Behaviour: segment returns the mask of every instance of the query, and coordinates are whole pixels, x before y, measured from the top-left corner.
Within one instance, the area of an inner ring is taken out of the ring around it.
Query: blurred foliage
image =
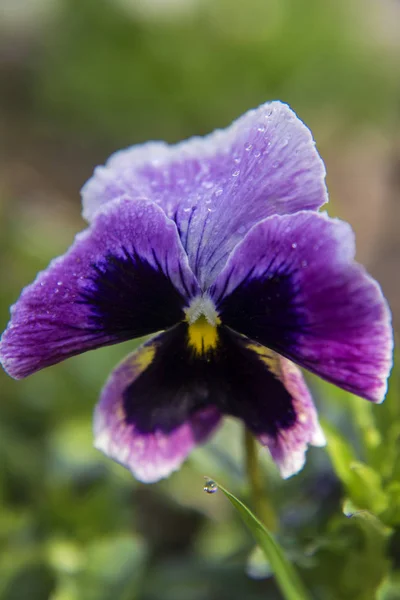
[[[156,137],[173,140],[223,126],[249,108],[264,102],[266,98],[278,98],[287,102],[308,121],[340,114],[343,127],[368,120],[389,123],[397,108],[400,83],[392,72],[400,64],[392,56],[390,60],[378,40],[374,41],[357,15],[357,5],[350,12],[346,1],[332,3],[315,0],[248,0],[244,2],[228,0],[200,0],[180,19],[135,18],[134,5],[146,5],[146,1],[61,0],[50,24],[42,34],[40,46],[32,58],[31,68],[35,74],[32,92],[35,109],[46,121],[53,119],[66,127],[128,143]],[[173,4],[172,0],[165,0],[164,5]]]
[[[289,102],[312,128],[318,123],[320,133],[332,123],[346,133],[370,123],[388,130],[398,121],[400,56],[387,48],[362,18],[363,3],[280,0],[197,0],[185,4],[165,0],[152,9],[146,0],[50,0],[30,5],[29,29],[22,9],[13,22],[12,67],[24,83],[13,87],[5,104],[5,121],[17,114],[19,123],[56,131],[58,138],[116,147],[151,138],[177,139],[227,124],[242,112],[272,97]],[[92,449],[91,414],[106,374],[136,343],[129,343],[77,357],[17,383],[1,374],[0,441],[0,600],[235,600],[282,599],[267,564],[255,555],[254,543],[221,493],[208,496],[202,492],[204,472],[212,475],[245,502],[249,502],[242,466],[241,433],[238,423],[230,420],[208,445],[195,451],[183,468],[166,481],[150,487],[137,484],[125,470]],[[393,372],[387,400],[381,407],[374,406],[312,378],[311,382],[328,438],[327,450],[311,449],[304,472],[287,481],[281,481],[266,453],[262,452],[266,490],[282,524],[276,537],[316,600],[393,600],[400,597],[400,365]],[[0,193],[0,267],[2,274],[0,313],[5,326],[9,307],[21,289],[54,256],[66,250],[81,222],[61,203],[44,205]],[[19,45],[30,50],[18,53]],[[14,101],[14,92],[24,96]]]

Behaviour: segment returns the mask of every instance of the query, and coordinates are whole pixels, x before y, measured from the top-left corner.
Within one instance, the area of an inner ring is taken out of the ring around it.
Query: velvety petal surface
[[[288,106],[279,102],[270,102],[245,114],[224,130],[217,131],[203,138],[196,137],[173,146],[155,141],[115,153],[103,167],[98,167],[93,176],[82,189],[84,218],[91,220],[101,205],[121,195],[125,195],[132,199],[147,198],[159,204],[168,216],[175,219],[184,246],[189,256],[189,262],[203,289],[209,285],[224,265],[230,252],[255,223],[273,214],[289,214],[304,209],[317,209],[327,201],[324,166],[308,129]]]
[[[137,480],[149,483],[168,476],[179,467],[193,448],[208,438],[220,423],[220,414],[216,407],[210,404],[199,382],[195,382],[182,357],[187,354],[188,349],[184,332],[185,326],[181,325],[154,338],[128,357],[114,370],[104,388],[95,412],[94,423],[95,447],[129,469]]]
[[[289,477],[301,470],[305,463],[306,453],[309,445],[324,446],[326,441],[318,420],[317,412],[310,393],[299,368],[290,361],[269,349],[248,340],[244,336],[236,342],[246,349],[248,365],[252,364],[250,376],[252,381],[249,387],[249,397],[236,403],[233,414],[242,419],[263,445],[267,446],[284,479]]]
[[[91,227],[77,236],[74,243],[65,255],[51,262],[48,268],[40,274],[32,284],[24,289],[17,303],[12,307],[10,323],[1,340],[0,355],[3,366],[10,375],[18,379],[75,354],[101,346],[141,336],[170,327],[184,318],[183,310],[192,295],[198,291],[198,285],[188,265],[175,225],[156,204],[146,201],[131,202],[122,198],[106,205],[98,214]]]
[[[389,309],[379,286],[354,259],[354,239],[350,226],[324,214],[301,212],[290,216],[273,216],[255,226],[238,246],[210,291],[223,323],[274,350],[329,381],[353,393],[376,402],[382,401],[386,391],[387,379],[392,363],[392,333]]]
[[[324,440],[309,393],[297,368],[271,351],[223,327],[218,327],[212,334],[209,323],[196,324],[195,332],[183,323],[156,337],[127,359],[114,371],[105,387],[95,414],[95,446],[131,470],[135,477],[146,482],[155,481],[177,469],[195,445],[207,439],[219,423],[222,414],[239,417],[270,451],[285,478],[302,468],[307,444],[322,445]]]

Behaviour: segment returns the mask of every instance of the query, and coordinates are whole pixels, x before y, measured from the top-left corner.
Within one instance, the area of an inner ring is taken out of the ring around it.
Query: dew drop
[[[237,177],[240,173],[240,170],[237,170],[233,172],[232,175],[233,177]]]
[[[240,234],[244,234],[246,231],[246,227],[242,225],[242,227],[241,225],[238,229],[238,233]]]
[[[252,148],[253,146],[252,144],[248,144],[245,148],[245,149],[248,153]]]
[[[212,183],[214,182],[208,181],[204,181],[202,184],[203,187],[207,189],[208,189],[212,188],[214,184]]]
[[[294,249],[298,248],[297,247],[297,243],[295,242],[291,244],[291,247]]]
[[[220,196],[223,192],[223,190],[222,189],[218,189],[217,191],[216,189],[215,196],[219,197],[217,196]]]
[[[307,264],[308,264],[306,260],[302,260],[301,263],[301,265],[303,268],[307,266]]]
[[[241,162],[241,159],[237,157],[235,159],[234,157],[234,161],[237,165],[238,164]]]
[[[258,158],[259,158],[261,154],[260,151],[256,151],[254,154],[255,157]]]
[[[265,127],[260,126],[259,128],[258,126],[258,131],[261,132],[265,132]]]
[[[62,284],[62,281],[58,281],[57,284],[59,286],[63,285]]]
[[[211,494],[215,493],[218,491],[218,487],[216,483],[212,480],[209,480],[207,479],[204,485],[203,489],[206,493]]]

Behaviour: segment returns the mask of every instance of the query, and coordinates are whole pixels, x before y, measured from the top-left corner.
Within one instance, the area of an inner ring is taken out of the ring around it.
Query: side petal
[[[13,377],[20,378],[76,354],[98,347],[137,337],[170,327],[184,318],[183,309],[192,295],[198,291],[198,285],[190,269],[174,223],[168,219],[160,208],[148,201],[132,203],[128,200],[120,199],[109,204],[100,212],[90,228],[77,236],[75,242],[65,255],[53,261],[22,294],[11,310],[11,320],[1,339],[0,357],[5,370]]]
[[[193,448],[208,438],[220,423],[220,413],[205,394],[185,362],[188,351],[185,334],[185,325],[182,324],[152,339],[127,358],[114,370],[104,388],[94,416],[95,447],[130,470],[136,479],[148,483],[157,481],[177,470]]]
[[[217,306],[223,323],[274,350],[329,381],[355,394],[376,402],[382,401],[386,391],[387,379],[392,363],[392,334],[390,312],[379,286],[354,259],[354,241],[351,226],[322,214],[302,212],[289,216],[274,216],[256,225],[234,252],[210,292]]]
[[[314,210],[326,203],[325,169],[309,130],[288,106],[280,102],[270,102],[245,114],[224,130],[217,131],[203,138],[196,137],[171,147],[158,141],[116,152],[103,167],[98,167],[93,176],[82,189],[84,218],[91,220],[101,205],[121,195],[126,195],[133,199],[147,198],[159,204],[168,216],[175,219],[192,268],[203,288],[207,287],[222,268],[230,252],[255,223],[273,214],[288,214],[307,209]]]
[[[223,327],[218,328],[211,346],[193,344],[189,329],[185,324],[180,324],[151,340],[130,356],[112,373],[102,393],[94,418],[95,446],[109,456],[129,469],[137,479],[146,482],[156,481],[176,470],[194,447],[208,438],[220,422],[222,413],[242,419],[264,445],[268,446],[282,473],[286,477],[296,472],[302,467],[308,444],[322,445],[324,440],[309,393],[297,368],[271,351]]]

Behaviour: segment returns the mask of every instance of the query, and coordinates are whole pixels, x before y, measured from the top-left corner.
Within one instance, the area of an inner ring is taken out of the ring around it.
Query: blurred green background
[[[76,232],[85,226],[80,216],[79,190],[97,165],[120,147],[151,139],[177,140],[224,126],[248,109],[272,98],[288,102],[311,128],[327,167],[332,213],[350,221],[357,234],[358,257],[382,285],[392,307],[396,330],[400,323],[400,3],[395,0],[95,0],[0,0],[0,265],[1,273],[0,324],[6,326],[9,305],[51,258],[65,251]],[[92,449],[91,414],[106,375],[134,344],[130,343],[80,356],[17,383],[1,373],[0,418],[0,600],[252,600],[281,598],[267,565],[254,554],[252,540],[221,493],[208,496],[202,492],[204,474],[212,475],[247,503],[240,425],[230,420],[208,445],[195,451],[180,472],[156,486],[138,485],[126,471]],[[315,380],[310,380],[329,441],[328,449],[310,449],[305,470],[286,482],[281,481],[266,452],[262,451],[266,490],[281,520],[278,536],[315,600],[392,600],[400,598],[400,404],[399,367],[393,371],[389,396],[383,406],[374,406]]]

